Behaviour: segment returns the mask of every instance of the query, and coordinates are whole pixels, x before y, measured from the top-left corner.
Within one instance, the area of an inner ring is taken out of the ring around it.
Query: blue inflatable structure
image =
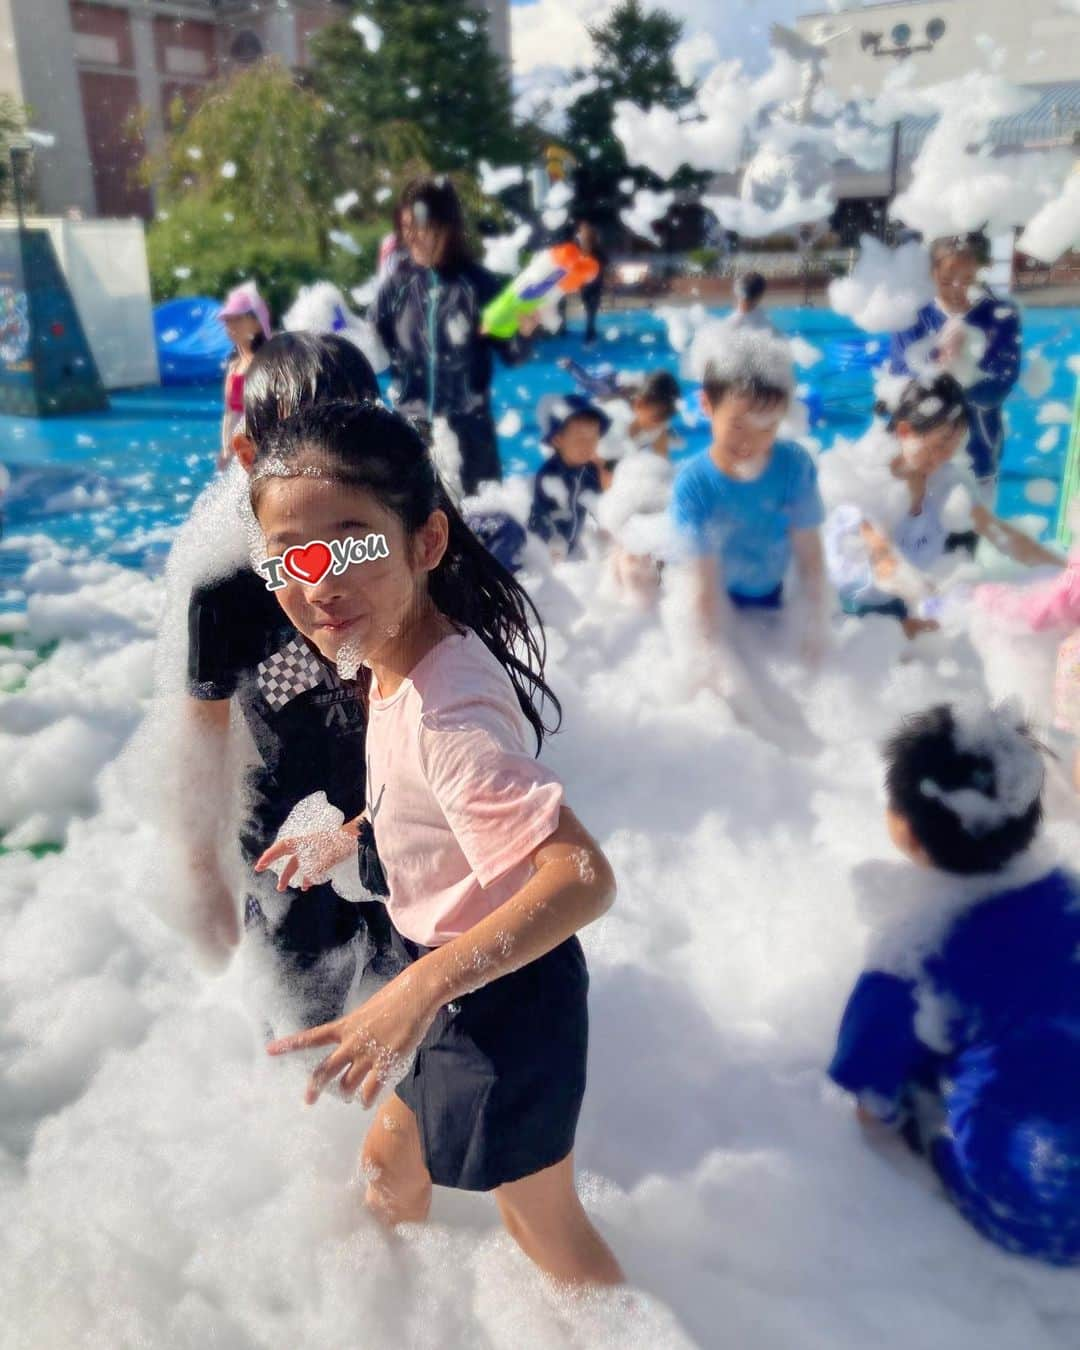
[[[153,312],[159,365],[163,385],[189,385],[219,382],[232,349],[223,324],[216,318],[221,302],[211,297],[183,297],[158,305]]]

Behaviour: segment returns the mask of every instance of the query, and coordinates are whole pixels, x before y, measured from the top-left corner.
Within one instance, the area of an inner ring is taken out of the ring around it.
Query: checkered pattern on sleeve
[[[261,662],[257,669],[257,684],[272,709],[278,711],[299,695],[317,687],[324,682],[324,668],[299,637],[292,639],[282,648]]]

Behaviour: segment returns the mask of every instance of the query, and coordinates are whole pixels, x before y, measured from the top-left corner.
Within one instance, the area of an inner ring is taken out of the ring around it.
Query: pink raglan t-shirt
[[[394,695],[382,699],[373,680],[366,737],[367,769],[367,811],[389,887],[388,909],[393,923],[404,936],[424,946],[438,946],[462,934],[519,891],[532,874],[531,854],[557,827],[563,796],[562,782],[534,758],[535,737],[520,708],[509,677],[475,632],[443,638],[416,666]]]

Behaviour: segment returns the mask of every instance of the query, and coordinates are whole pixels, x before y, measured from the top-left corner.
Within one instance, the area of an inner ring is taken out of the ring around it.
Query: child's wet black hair
[[[913,379],[904,388],[896,407],[891,410],[882,404],[877,405],[877,412],[887,414],[887,424],[890,431],[895,431],[900,423],[905,423],[918,433],[925,433],[945,424],[966,428],[969,422],[969,412],[962,388],[956,379],[948,373],[940,373],[929,379]]]
[[[636,391],[636,396],[646,403],[661,409],[668,420],[674,416],[681,393],[678,381],[670,371],[659,370],[650,373]]]
[[[734,291],[737,297],[753,305],[757,304],[765,294],[767,287],[766,278],[759,271],[749,271],[736,278],[734,285]]]
[[[711,406],[715,408],[732,392],[748,399],[756,409],[772,410],[788,404],[792,395],[790,389],[773,383],[759,376],[750,376],[733,379],[723,377],[718,372],[712,361],[706,364],[703,385],[703,390]]]
[[[410,537],[439,509],[449,521],[449,540],[443,560],[428,577],[428,590],[435,607],[458,627],[475,631],[506,671],[513,684],[523,713],[535,731],[538,747],[561,720],[561,705],[545,680],[546,639],[540,617],[527,593],[466,525],[443,486],[420,434],[405,418],[377,404],[334,401],[310,406],[271,430],[262,446],[251,476],[252,505],[257,515],[260,494],[269,480],[316,476],[347,488],[369,492],[386,509],[399,518]],[[554,727],[544,724],[542,709],[549,702],[556,712]]]
[[[441,256],[437,265],[439,271],[451,271],[471,261],[472,255],[469,243],[465,215],[456,189],[450,178],[442,175],[436,177],[421,177],[411,180],[402,191],[398,206],[401,217],[407,209],[412,215],[414,226],[430,226],[443,232],[444,236]]]
[[[252,361],[244,382],[244,430],[259,452],[266,437],[279,423],[311,405],[332,400],[379,401],[379,388],[375,374],[367,359],[354,343],[336,334],[321,335],[307,332],[290,332],[277,335],[265,342]]]
[[[935,866],[949,872],[966,875],[997,872],[1031,845],[1042,818],[1042,794],[1037,794],[1027,810],[976,836],[966,828],[960,816],[941,801],[937,793],[971,789],[993,798],[998,792],[994,764],[988,757],[961,749],[956,743],[954,711],[947,705],[938,705],[907,719],[885,746],[886,784],[889,807],[907,822],[913,835]],[[1034,748],[1039,748],[1025,728],[1022,732]],[[933,785],[934,792],[927,792],[927,784]]]

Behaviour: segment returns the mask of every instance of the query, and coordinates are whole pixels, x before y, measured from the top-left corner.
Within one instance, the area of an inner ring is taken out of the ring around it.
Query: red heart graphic
[[[305,547],[294,547],[287,550],[283,558],[284,568],[290,575],[308,585],[317,584],[331,567],[333,559],[327,544],[317,541],[309,544]]]

